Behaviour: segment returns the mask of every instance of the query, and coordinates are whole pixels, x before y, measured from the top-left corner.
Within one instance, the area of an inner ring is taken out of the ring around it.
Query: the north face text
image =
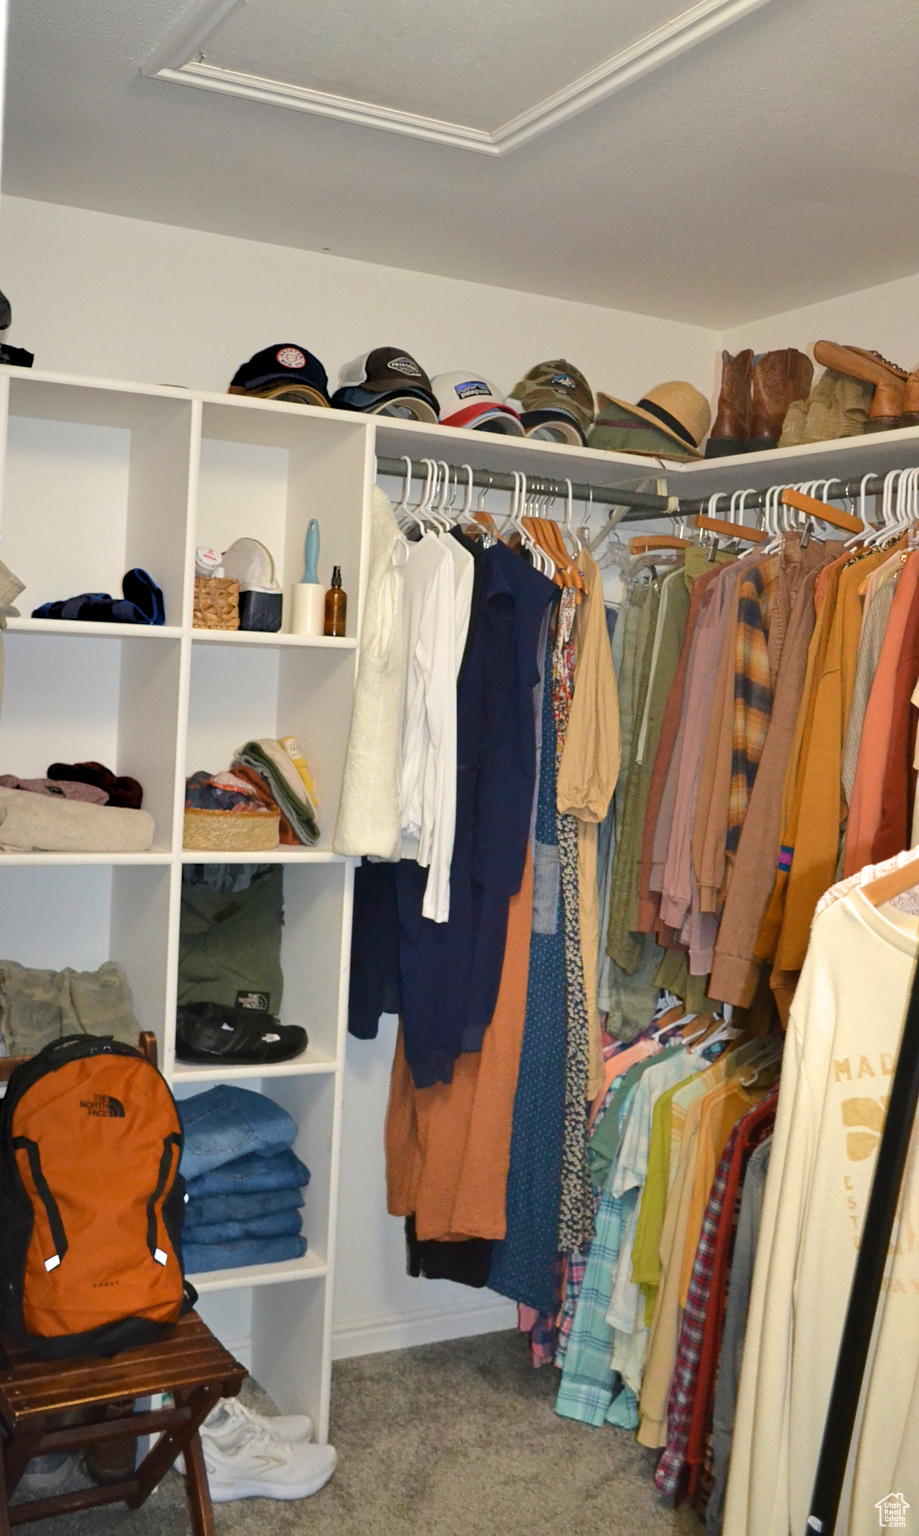
[[[80,1102],[80,1108],[86,1111],[90,1116],[108,1118],[124,1118],[125,1112],[122,1103],[116,1098],[102,1094],[98,1094],[91,1098]]]

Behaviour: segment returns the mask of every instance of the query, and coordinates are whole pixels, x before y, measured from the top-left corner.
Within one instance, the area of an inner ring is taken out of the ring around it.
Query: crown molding
[[[197,0],[142,68],[145,76],[353,123],[492,156],[501,156],[557,127],[767,4],[770,0],[702,0],[524,112],[491,131],[403,111],[215,65],[201,56],[208,37],[241,0]]]

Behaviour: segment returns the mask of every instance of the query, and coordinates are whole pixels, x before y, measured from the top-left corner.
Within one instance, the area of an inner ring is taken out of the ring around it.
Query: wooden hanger
[[[587,587],[582,575],[573,561],[562,539],[560,527],[554,520],[537,517],[524,517],[522,523],[531,536],[547,554],[556,566],[556,580],[559,585],[575,588],[579,594],[586,593]]]
[[[552,546],[548,537],[540,525],[540,520],[532,517],[525,517],[521,519],[521,524],[532,540],[548,557],[555,567],[554,574],[552,578],[556,584],[563,587],[571,585],[570,580],[565,580],[565,574],[560,567],[557,551]]]
[[[651,535],[634,536],[630,542],[630,551],[634,556],[654,550],[665,549],[684,550],[690,547],[691,541],[683,537],[667,535]]]
[[[864,896],[876,907],[894,899],[919,884],[919,850],[916,856],[897,868],[875,878],[859,887]]]
[[[828,504],[792,489],[786,489],[781,496],[783,504],[808,514],[817,519],[849,533],[860,533],[864,531],[861,520]]]
[[[768,534],[763,530],[753,526],[748,526],[700,513],[696,515],[694,522],[696,527],[716,534],[722,537],[737,539],[756,544],[767,542]]]

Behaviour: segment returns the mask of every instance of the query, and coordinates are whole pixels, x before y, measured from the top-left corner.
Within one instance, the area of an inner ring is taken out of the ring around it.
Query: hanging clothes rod
[[[885,476],[870,475],[846,479],[834,477],[815,477],[808,481],[777,481],[777,485],[788,487],[804,483],[817,484],[820,489],[820,499],[827,501],[846,499],[856,500],[862,495],[874,497],[883,493]],[[686,516],[707,512],[710,501],[709,495],[697,498],[679,500],[680,514]],[[744,507],[746,511],[763,509],[768,491],[775,487],[747,491],[744,497]],[[717,505],[717,515],[721,516],[726,503],[730,502],[731,491],[719,493]],[[739,492],[744,489],[739,483],[733,490]]]
[[[710,496],[680,498],[613,486],[598,486],[574,481],[571,488],[573,500],[627,510],[614,521],[631,522],[660,517],[687,517],[708,511]],[[883,494],[885,476],[871,475],[845,479],[816,477],[824,500],[852,499]],[[514,478],[510,472],[477,470],[473,471],[473,484],[477,489],[514,491]],[[527,488],[537,494],[548,494],[560,499],[568,496],[568,481],[544,476],[527,475]],[[402,458],[378,457],[377,472],[382,475],[405,478],[405,462]],[[764,508],[768,487],[746,491],[743,504],[746,512]],[[465,468],[451,463],[449,467],[461,493],[468,479]],[[412,460],[411,475],[423,484],[426,477],[426,468],[423,462]],[[731,492],[721,492],[716,506],[720,510],[730,498]],[[802,483],[784,479],[775,483],[783,486]],[[739,483],[733,489],[739,492],[745,488]],[[738,469],[738,482],[743,479]]]
[[[574,482],[571,488],[573,499],[580,502],[592,502],[600,506],[627,507],[632,513],[632,520],[639,520],[650,515],[673,516],[678,514],[678,498],[610,486],[597,486]],[[473,485],[478,489],[513,492],[515,484],[512,473],[497,471],[473,470]],[[547,494],[563,500],[568,494],[568,481],[543,476],[527,474],[527,488],[536,494]],[[405,460],[400,458],[377,457],[377,472],[382,475],[405,478]],[[467,483],[468,476],[464,467],[450,464],[451,474],[456,477],[460,496]],[[412,460],[411,475],[423,486],[426,476],[425,463]],[[627,512],[624,520],[630,520]]]

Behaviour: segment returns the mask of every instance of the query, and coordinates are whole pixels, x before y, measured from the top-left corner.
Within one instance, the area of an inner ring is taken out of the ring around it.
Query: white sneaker
[[[202,1432],[202,1446],[212,1501],[219,1503],[250,1497],[262,1497],[286,1500],[304,1499],[319,1491],[331,1478],[338,1460],[334,1448],[269,1436],[257,1423],[237,1430],[235,1436],[218,1440]]]
[[[223,1440],[232,1435],[240,1428],[254,1424],[271,1437],[279,1437],[295,1444],[310,1442],[315,1428],[312,1419],[306,1415],[261,1415],[248,1408],[237,1398],[221,1399],[204,1421],[201,1433],[217,1440]]]

